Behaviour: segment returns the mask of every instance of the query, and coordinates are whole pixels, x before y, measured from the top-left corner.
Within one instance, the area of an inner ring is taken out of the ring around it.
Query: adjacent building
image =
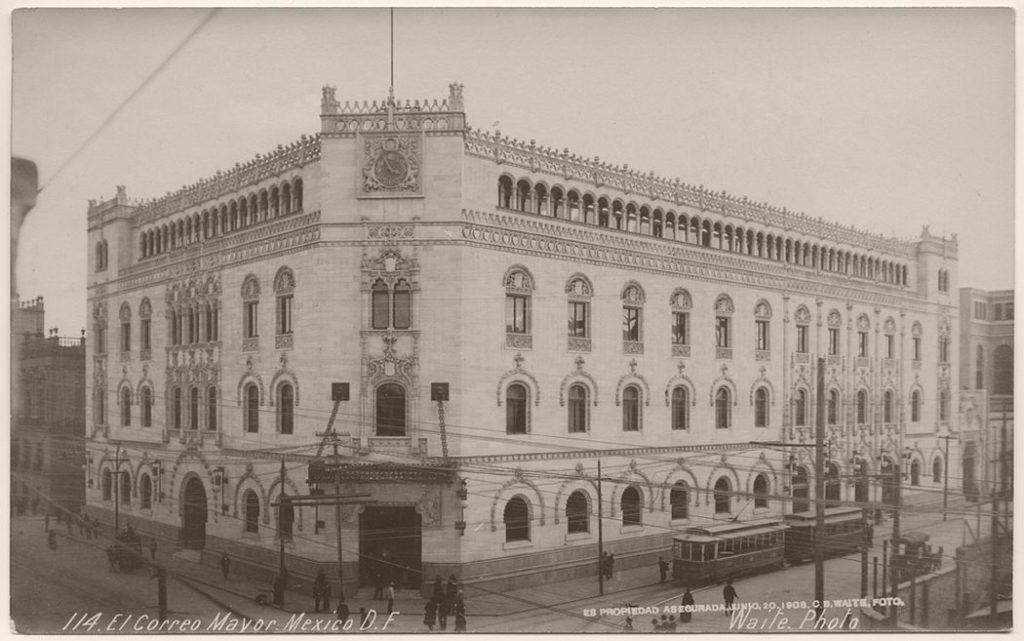
[[[344,575],[349,591],[384,566],[412,585],[454,572],[464,581],[507,587],[596,572],[599,513],[606,547],[624,568],[667,554],[672,534],[690,525],[771,518],[812,508],[814,468],[811,450],[751,444],[813,441],[818,363],[823,367],[828,446],[827,499],[861,505],[894,500],[901,470],[923,488],[942,488],[942,436],[958,430],[957,240],[924,232],[915,240],[895,239],[467,126],[460,84],[444,100],[340,102],[331,87],[323,88],[320,131],[155,200],[133,202],[121,186],[112,200],[90,202],[88,467],[90,510],[108,518],[116,499],[137,528],[192,548],[233,549],[252,563],[275,567],[282,537],[290,572],[333,571],[337,558],[334,507],[289,504],[289,497],[319,492],[364,495],[366,502],[341,506]]]
[[[12,331],[11,505],[15,513],[41,513],[56,514],[59,509],[78,514],[84,504],[85,494],[83,471],[85,452],[83,437],[85,430],[85,337],[61,337],[56,329],[45,330],[45,307],[41,297],[27,301],[13,300],[11,307]]]
[[[1003,482],[1012,488],[1013,394],[1014,374],[1013,370],[1014,290],[988,291],[966,287],[960,289],[960,336],[961,424],[964,431],[962,479],[965,493],[972,499],[987,496]],[[1004,480],[1001,461],[1005,454],[1007,476]]]

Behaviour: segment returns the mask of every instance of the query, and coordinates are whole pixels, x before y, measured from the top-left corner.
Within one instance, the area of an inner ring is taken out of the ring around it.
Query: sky
[[[467,118],[471,126],[679,180],[898,238],[917,238],[926,224],[933,234],[959,237],[959,285],[998,290],[1014,287],[1014,35],[1011,9],[635,9],[398,8],[394,17],[394,91],[399,100],[447,98],[449,82],[463,82]],[[21,299],[45,296],[48,326],[74,336],[86,325],[86,213],[89,199],[110,198],[122,184],[131,198],[155,198],[319,130],[320,87],[335,85],[339,101],[382,99],[390,86],[390,34],[388,9],[220,9],[97,9],[16,10],[12,16],[12,154],[37,163],[42,190],[21,231],[16,280]]]

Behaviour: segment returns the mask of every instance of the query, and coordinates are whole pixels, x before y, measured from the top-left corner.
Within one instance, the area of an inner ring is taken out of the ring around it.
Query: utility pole
[[[340,472],[335,474],[335,493],[338,497],[335,507],[335,518],[336,534],[339,592],[339,607],[345,603],[344,584],[343,574],[342,541],[341,526],[342,522],[341,515],[341,501],[340,462],[338,450],[338,444],[336,435],[332,430],[331,434],[333,449],[333,457],[336,466]]]
[[[944,439],[945,443],[944,454],[944,478],[943,501],[943,521],[947,520],[948,493],[949,467],[949,440],[959,440],[958,436],[948,434],[937,438]]]
[[[119,534],[119,508],[120,498],[119,494],[120,486],[120,480],[119,457],[120,444],[118,442],[115,452],[115,464],[114,473],[112,477],[114,486],[114,537],[116,541]]]
[[[278,508],[278,527],[279,549],[279,573],[274,588],[274,601],[276,605],[283,605],[284,594],[287,584],[287,574],[285,560],[285,546],[283,522],[284,522],[284,513],[287,508],[285,497],[285,474],[286,474],[284,457],[282,456],[280,470],[280,496]]]
[[[597,463],[598,523],[599,578],[599,595],[604,595],[604,562],[603,539],[603,507],[602,484],[601,462],[599,458]]]
[[[820,357],[817,361],[816,394],[815,450],[816,487],[815,492],[816,515],[814,545],[815,582],[816,620],[821,620],[823,614],[824,592],[824,551],[823,547],[825,530],[825,504],[824,500],[825,486],[824,438],[825,434],[824,419],[824,383],[825,359]]]

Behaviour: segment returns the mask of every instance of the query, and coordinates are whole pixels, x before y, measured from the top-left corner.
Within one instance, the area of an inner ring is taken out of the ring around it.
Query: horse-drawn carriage
[[[897,582],[907,581],[913,576],[919,576],[937,571],[941,566],[943,548],[939,547],[937,551],[933,551],[932,546],[927,543],[929,535],[919,532],[913,532],[905,534],[895,541],[891,561],[894,577]]]

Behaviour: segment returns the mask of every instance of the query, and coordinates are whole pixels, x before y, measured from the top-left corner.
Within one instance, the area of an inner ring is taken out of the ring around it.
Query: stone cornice
[[[462,237],[472,245],[497,248],[501,251],[528,254],[605,266],[625,267],[637,271],[662,274],[725,285],[740,284],[759,289],[771,289],[810,296],[821,296],[867,304],[903,308],[909,311],[929,312],[934,303],[920,298],[913,292],[898,287],[745,255],[559,220],[509,212],[497,213],[462,210],[467,224],[462,231]]]
[[[106,285],[116,287],[117,291],[123,292],[160,283],[182,274],[221,268],[265,258],[269,255],[294,252],[319,240],[320,234],[320,210],[305,214],[280,218],[231,235],[203,241],[160,256],[146,259],[123,270],[123,276],[115,281],[106,281]]]
[[[479,130],[470,129],[466,131],[465,148],[467,155],[521,168],[531,172],[540,172],[588,184],[596,188],[608,188],[620,191],[626,195],[642,195],[652,200],[691,208],[703,212],[711,211],[739,219],[857,247],[871,248],[910,259],[915,258],[915,242],[870,233],[856,228],[809,217],[805,214],[731,195],[723,190],[719,192],[656,176],[653,172],[645,173],[568,153],[567,149],[560,151],[504,137]]]
[[[288,145],[278,145],[276,149],[265,155],[257,154],[254,159],[245,163],[236,163],[234,167],[225,172],[218,171],[213,177],[199,180],[159,199],[140,204],[133,216],[133,222],[137,225],[148,224],[156,220],[237,191],[271,177],[279,176],[289,170],[300,168],[309,163],[318,161],[320,157],[320,139],[318,135],[310,137],[303,135],[300,140]]]
[[[655,447],[641,447],[606,449],[567,450],[551,452],[531,452],[511,454],[468,456],[453,456],[449,458],[462,464],[500,463],[558,460],[617,456],[628,457],[670,454],[685,452],[694,452],[715,454],[723,451],[755,449],[748,442],[740,443],[716,443]]]

